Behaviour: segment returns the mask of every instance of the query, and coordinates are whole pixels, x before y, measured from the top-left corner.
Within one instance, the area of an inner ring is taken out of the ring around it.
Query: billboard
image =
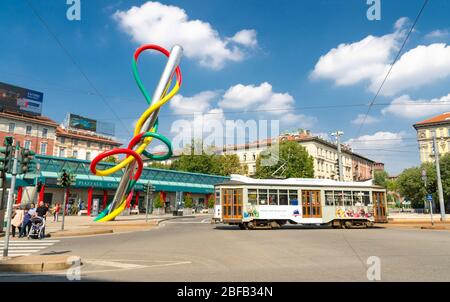
[[[92,119],[86,118],[79,115],[74,114],[70,113],[69,116],[68,126],[72,128],[86,130],[96,132],[97,128],[97,121]]]
[[[104,121],[99,121],[81,116],[73,113],[69,113],[68,117],[66,120],[66,126],[76,129],[86,130],[110,136],[114,136],[115,128],[113,123],[103,122]]]
[[[0,110],[5,110],[22,113],[36,115],[41,115],[42,112],[43,94],[44,93],[36,91],[12,85],[0,82]]]

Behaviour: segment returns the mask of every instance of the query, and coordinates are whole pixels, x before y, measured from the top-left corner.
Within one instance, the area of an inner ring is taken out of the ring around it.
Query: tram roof
[[[236,174],[232,174],[230,180],[230,181],[217,184],[220,185],[275,185],[298,186],[318,186],[341,187],[380,187],[373,184],[372,180],[361,182],[350,182],[338,181],[327,179],[303,178],[274,179],[256,179]]]

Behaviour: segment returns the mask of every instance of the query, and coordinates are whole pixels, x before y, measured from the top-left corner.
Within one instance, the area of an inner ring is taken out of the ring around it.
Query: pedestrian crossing
[[[8,256],[27,256],[38,252],[55,244],[61,240],[57,240],[43,239],[44,240],[31,239],[29,240],[26,239],[22,240],[9,240]],[[0,250],[3,250],[4,246],[4,242],[3,239],[0,243]]]

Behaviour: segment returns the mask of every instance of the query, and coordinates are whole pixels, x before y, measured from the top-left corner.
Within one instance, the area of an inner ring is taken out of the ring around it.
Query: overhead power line
[[[422,6],[411,27],[396,56],[393,61],[384,78],[375,95],[369,105],[369,107],[358,130],[356,137],[358,137],[364,124],[365,124],[367,117],[370,112],[370,111],[378,96],[382,89],[390,74],[395,64],[398,60],[402,52],[404,47],[417,23],[425,8],[429,1],[430,0],[425,0]]]

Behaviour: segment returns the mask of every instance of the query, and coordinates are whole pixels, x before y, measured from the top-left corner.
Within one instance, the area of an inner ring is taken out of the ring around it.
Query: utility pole
[[[4,242],[3,251],[3,257],[7,257],[8,255],[9,243],[9,238],[11,227],[11,220],[13,204],[13,197],[16,181],[17,169],[20,146],[17,142],[15,149],[12,171],[11,185],[10,190],[8,194],[7,215],[7,222]]]
[[[148,222],[149,206],[150,200],[149,196],[151,184],[150,181],[149,181],[145,187],[146,191],[146,223]]]
[[[440,171],[439,154],[439,150],[438,146],[436,142],[436,131],[433,131],[433,141],[435,160],[437,177],[438,193],[440,208],[441,216],[441,220],[443,223],[446,219],[445,214],[445,208],[444,204],[443,191],[441,177]]]
[[[340,137],[345,133],[341,131],[337,131],[331,134],[331,135],[336,137],[337,142],[338,160],[339,182],[340,181],[344,181],[343,169],[342,160],[341,146]]]
[[[425,208],[426,202],[429,201],[430,211],[430,213],[431,225],[434,226],[433,213],[432,199],[431,201],[428,197],[429,196],[427,186],[427,174],[425,169],[423,169],[422,172],[422,179],[424,183],[426,193],[425,197],[424,206],[424,210]]]

